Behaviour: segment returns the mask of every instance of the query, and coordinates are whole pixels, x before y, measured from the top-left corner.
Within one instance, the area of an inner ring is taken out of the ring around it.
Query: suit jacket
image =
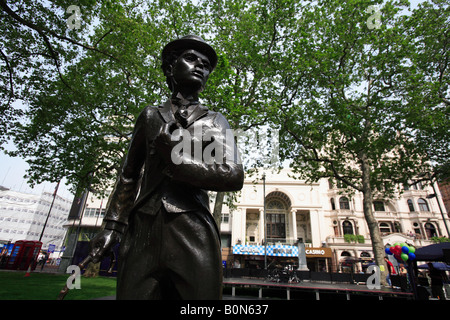
[[[213,142],[222,150],[224,154],[216,153],[212,161],[199,161],[198,154],[192,157],[192,152],[198,149],[198,145],[191,150],[191,154],[179,154],[178,160],[176,164],[162,156],[156,145],[156,141],[164,125],[175,121],[172,104],[169,99],[166,103],[157,107],[146,107],[138,117],[125,161],[113,192],[111,196],[104,220],[106,224],[105,228],[123,231],[127,224],[129,215],[137,211],[149,214],[156,214],[162,204],[168,212],[175,212],[179,213],[201,209],[209,210],[209,199],[206,190],[221,191],[233,191],[242,189],[244,175],[237,149],[229,129],[229,124],[223,115],[209,110],[201,104],[197,105],[188,117],[185,128],[191,136],[198,139],[198,131],[195,137],[193,132],[201,128],[203,136],[208,135],[213,137],[207,141],[200,141],[203,151]]]

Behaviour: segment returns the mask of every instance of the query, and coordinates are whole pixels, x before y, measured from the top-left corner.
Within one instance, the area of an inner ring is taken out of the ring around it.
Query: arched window
[[[410,212],[414,212],[415,211],[413,201],[410,199],[408,199],[407,202],[409,209]]]
[[[353,230],[353,226],[351,222],[347,220],[343,221],[342,225],[343,229],[343,233],[344,235],[347,234],[354,234]]]
[[[332,198],[330,199],[331,205],[332,210],[336,210],[335,201],[334,203],[334,198]]]
[[[427,202],[423,198],[419,198],[421,199],[418,199],[419,211],[429,211],[429,208]]]
[[[425,226],[425,231],[428,238],[429,239],[433,238],[431,237],[436,237],[438,236],[437,233],[435,226],[431,223],[426,223]]]
[[[346,197],[342,197],[339,199],[339,203],[340,209],[348,210],[350,209],[349,202],[348,198]]]

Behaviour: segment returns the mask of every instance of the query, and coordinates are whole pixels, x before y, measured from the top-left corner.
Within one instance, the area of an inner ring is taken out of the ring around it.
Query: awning
[[[419,261],[444,261],[444,250],[450,250],[450,242],[442,242],[444,243],[440,243],[423,247],[416,250],[415,252],[416,260]]]

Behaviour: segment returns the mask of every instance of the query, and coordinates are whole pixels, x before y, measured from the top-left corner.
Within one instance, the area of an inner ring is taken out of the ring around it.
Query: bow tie
[[[200,103],[197,101],[190,101],[186,99],[176,97],[171,99],[173,105],[178,107],[174,115],[176,120],[184,127],[187,125],[187,119],[189,115],[189,109],[188,111],[189,106],[193,105],[197,105]]]

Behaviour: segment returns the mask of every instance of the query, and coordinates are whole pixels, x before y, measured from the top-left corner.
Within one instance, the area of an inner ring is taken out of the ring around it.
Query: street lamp
[[[267,232],[266,213],[266,200],[265,183],[265,179],[266,177],[264,172],[262,176],[263,184],[263,199],[264,223],[264,244],[265,248],[264,253],[264,262],[265,270],[267,270]]]

